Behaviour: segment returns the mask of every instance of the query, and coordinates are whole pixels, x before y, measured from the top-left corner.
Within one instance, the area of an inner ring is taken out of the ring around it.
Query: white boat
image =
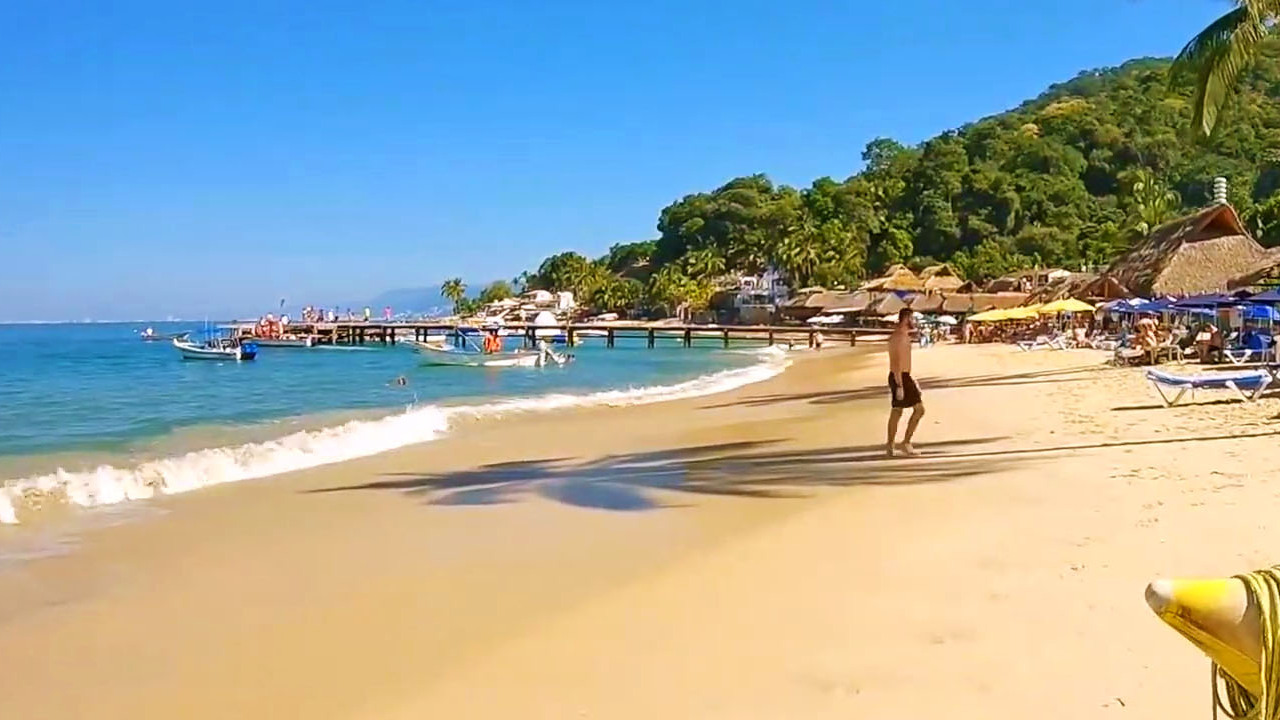
[[[173,345],[181,352],[183,359],[222,360],[232,360],[237,361],[252,360],[256,357],[257,347],[253,342],[243,342],[234,337],[211,338],[202,343],[196,343],[189,341],[185,336],[180,338],[173,338]]]
[[[317,338],[313,335],[306,335],[304,336],[299,336],[268,338],[250,337],[243,338],[247,341],[255,343],[258,347],[283,347],[310,348],[315,346]]]
[[[549,351],[545,353],[535,350],[508,351],[492,353],[485,353],[472,349],[411,340],[406,342],[424,357],[427,364],[438,365],[484,367],[541,367],[547,365],[563,365],[574,360],[572,355],[562,355]]]

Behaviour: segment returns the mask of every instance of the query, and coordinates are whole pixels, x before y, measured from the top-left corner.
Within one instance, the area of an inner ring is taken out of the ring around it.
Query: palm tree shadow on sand
[[[803,497],[820,488],[862,485],[910,485],[958,480],[1024,463],[1028,458],[981,451],[981,447],[1004,438],[983,438],[931,444],[919,458],[885,459],[881,445],[801,450],[777,450],[780,441],[740,442],[695,446],[663,451],[610,455],[586,461],[560,457],[496,463],[456,472],[436,473],[393,473],[371,482],[306,491],[320,493],[377,490],[400,492],[434,505],[472,506],[502,504],[536,496],[576,507],[628,512],[678,507],[677,496],[727,496],[781,499]]]

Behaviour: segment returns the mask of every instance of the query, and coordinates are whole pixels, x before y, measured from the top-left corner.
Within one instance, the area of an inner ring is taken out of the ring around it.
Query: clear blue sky
[[[986,0],[767,2],[410,1],[48,2],[0,6],[0,320],[193,316],[266,311],[284,296],[291,304],[355,302],[391,288],[429,285],[455,274],[477,282],[515,274],[557,250],[598,254],[614,242],[653,238],[658,210],[685,193],[709,189],[736,175],[764,171],[776,181],[803,185],[824,174],[842,178],[858,170],[864,143],[879,135],[915,143],[941,130],[1006,109],[1085,68],[1113,65],[1135,56],[1174,54],[1191,34],[1229,6],[1221,0],[1078,0],[1069,3]]]

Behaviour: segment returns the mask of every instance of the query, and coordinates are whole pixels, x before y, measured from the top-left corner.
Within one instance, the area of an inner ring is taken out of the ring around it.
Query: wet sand
[[[916,352],[915,366],[929,408],[918,438],[923,458],[881,458],[887,396],[883,356],[840,350],[806,355],[780,377],[723,394],[640,407],[583,409],[472,423],[443,440],[337,465],[148,502],[128,523],[83,532],[66,554],[0,568],[0,700],[7,716],[26,718],[653,718],[816,718],[1022,715],[1166,717],[1208,704],[1207,660],[1149,614],[1141,594],[1147,579],[1161,575],[1229,574],[1275,562],[1272,525],[1280,507],[1275,401],[1162,409],[1136,370],[1106,369],[1097,353],[944,346]]]

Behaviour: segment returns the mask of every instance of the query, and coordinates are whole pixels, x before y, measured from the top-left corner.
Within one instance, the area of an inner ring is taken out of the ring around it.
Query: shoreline
[[[452,422],[467,417],[500,417],[514,413],[541,412],[579,405],[635,405],[716,393],[772,377],[791,364],[787,354],[770,346],[730,351],[759,358],[755,364],[718,369],[686,380],[650,386],[492,398],[479,403],[469,398],[409,403],[401,409],[330,411],[236,427],[208,426],[208,434],[229,438],[259,435],[253,439],[199,444],[187,450],[168,448],[138,459],[132,452],[67,452],[18,457],[10,463],[14,468],[43,457],[101,458],[95,461],[81,461],[77,470],[58,467],[0,481],[0,525],[20,525],[19,508],[46,504],[48,496],[83,507],[97,507],[185,492],[227,482],[237,482],[374,455],[408,445],[435,440],[447,433]],[[284,435],[264,431],[280,423],[296,427]],[[288,454],[287,465],[282,465],[271,455]],[[213,477],[204,481],[190,477],[194,472]],[[393,441],[375,434],[400,433]],[[199,430],[187,431],[188,442]]]
[[[1271,436],[1275,402],[1161,408],[1136,372],[1102,367],[1100,355],[1083,351],[1027,353],[995,346],[936,346],[914,356],[928,411],[918,437],[922,458],[886,460],[879,456],[887,403],[880,352],[804,354],[781,375],[724,393],[633,407],[585,407],[474,424],[436,441],[342,463],[152,501],[154,513],[125,524],[86,531],[69,553],[0,569],[0,696],[18,717],[131,719],[299,716],[351,720],[404,717],[813,718],[952,715],[976,719],[1039,705],[1053,718],[1090,716],[1121,709],[1134,717],[1166,717],[1208,697],[1203,657],[1149,614],[1141,590],[1152,577],[1227,574],[1268,564],[1280,483],[1269,476],[1280,456]]]

